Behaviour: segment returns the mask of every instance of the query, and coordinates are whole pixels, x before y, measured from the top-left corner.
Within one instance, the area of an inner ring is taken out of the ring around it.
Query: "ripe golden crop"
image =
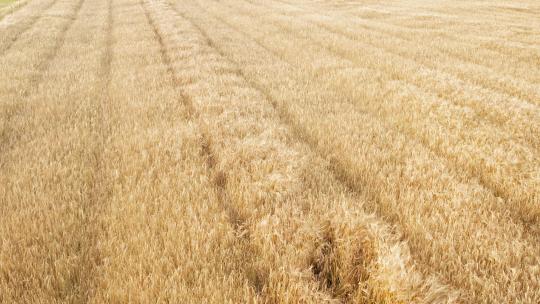
[[[192,0],[29,0],[0,5],[0,303],[531,303],[540,303],[540,7],[535,1],[426,1]]]

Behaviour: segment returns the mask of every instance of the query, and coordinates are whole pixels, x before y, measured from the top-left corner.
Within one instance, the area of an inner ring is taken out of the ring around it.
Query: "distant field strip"
[[[27,1],[17,0],[0,0],[0,19],[4,16],[11,13],[24,5]]]
[[[540,303],[540,4],[535,1],[445,1],[196,0],[29,0],[0,2],[0,303],[500,303]]]

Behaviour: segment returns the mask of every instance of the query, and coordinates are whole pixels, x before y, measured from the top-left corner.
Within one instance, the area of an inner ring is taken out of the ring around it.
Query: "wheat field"
[[[400,303],[540,303],[540,3],[535,0],[401,0],[188,0],[0,0],[0,303]]]

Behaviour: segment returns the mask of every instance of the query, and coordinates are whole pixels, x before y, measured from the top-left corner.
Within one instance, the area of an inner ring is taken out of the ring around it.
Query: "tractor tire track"
[[[105,230],[104,224],[101,220],[112,194],[113,181],[110,175],[110,169],[107,164],[108,145],[112,131],[112,121],[111,117],[115,115],[115,110],[111,105],[111,94],[112,62],[114,58],[114,13],[113,0],[107,0],[107,15],[106,19],[103,51],[99,65],[99,81],[95,92],[98,110],[95,117],[89,118],[96,121],[94,125],[95,133],[93,137],[96,143],[92,153],[93,178],[89,181],[90,192],[87,201],[83,204],[84,216],[82,220],[79,238],[82,244],[81,249],[81,262],[77,267],[76,272],[80,275],[77,281],[78,291],[75,296],[75,302],[82,303],[88,303],[98,288],[98,283],[95,278],[99,276],[98,270],[106,257],[99,251],[99,241]]]
[[[155,38],[159,44],[159,48],[163,65],[165,66],[170,79],[179,92],[179,100],[186,108],[188,120],[195,121],[199,126],[201,132],[200,145],[201,156],[206,160],[206,167],[208,175],[222,209],[226,212],[230,223],[233,227],[238,237],[238,246],[243,248],[240,252],[252,252],[249,255],[251,261],[246,261],[246,275],[256,294],[261,298],[266,279],[262,271],[257,270],[254,264],[256,257],[256,250],[250,245],[249,236],[249,231],[246,227],[246,219],[241,216],[239,211],[235,208],[228,197],[226,189],[227,178],[225,173],[219,170],[216,166],[218,158],[212,147],[211,135],[208,132],[208,127],[199,117],[200,115],[193,102],[186,94],[181,91],[182,82],[177,76],[162,35],[155,20],[152,17],[147,7],[142,0],[139,3],[143,9],[147,20],[152,29]]]

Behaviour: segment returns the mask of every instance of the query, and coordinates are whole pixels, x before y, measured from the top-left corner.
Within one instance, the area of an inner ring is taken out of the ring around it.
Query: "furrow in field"
[[[422,8],[416,7],[407,2],[404,6],[398,8],[398,3],[379,5],[354,5],[350,9],[340,10],[325,9],[314,3],[306,3],[275,1],[273,2],[291,12],[298,11],[299,7],[313,11],[350,15],[378,23],[397,27],[410,32],[430,32],[444,34],[452,41],[466,42],[474,46],[480,41],[496,41],[498,47],[496,51],[503,51],[507,54],[519,55],[521,50],[515,53],[516,49],[509,46],[519,46],[526,49],[538,51],[534,42],[534,18],[524,18],[522,24],[515,24],[510,21],[516,21],[515,17],[511,20],[497,20],[497,22],[485,22],[486,15],[482,16],[483,19],[471,19],[466,16],[467,12],[462,10],[452,15],[452,8],[443,8],[438,4],[426,11]],[[518,39],[517,34],[512,37],[511,32],[518,33],[530,33],[529,40]],[[478,11],[486,11],[486,7],[479,7]]]
[[[341,100],[340,96],[311,75],[306,75],[306,70],[296,71],[268,55],[264,49],[213,21],[205,14],[198,13],[198,8],[192,4],[178,3],[177,5],[206,30],[213,44],[234,60],[245,74],[264,89],[288,115],[313,148],[331,161],[334,171],[350,186],[371,198],[366,206],[391,220],[399,226],[408,240],[414,256],[424,271],[436,271],[452,284],[465,290],[468,301],[481,303],[497,299],[535,302],[540,295],[530,291],[530,286],[537,286],[539,282],[535,278],[539,270],[531,266],[537,263],[538,249],[528,237],[522,227],[505,214],[493,212],[486,207],[498,205],[496,199],[481,187],[472,183],[462,183],[442,162],[419,146],[396,133],[381,126],[379,121]],[[508,275],[510,269],[515,269],[528,280],[518,282]],[[501,289],[521,291],[502,294]],[[491,256],[491,252],[499,252],[496,258]],[[467,235],[477,236],[473,242]],[[291,46],[284,44],[283,49]]]
[[[2,34],[0,38],[0,56],[4,56],[13,46],[27,31],[31,30],[38,21],[43,19],[43,13],[54,7],[58,0],[48,0],[46,1],[41,1],[33,2],[34,5],[25,6],[22,10],[16,12],[0,20],[0,30]]]
[[[35,67],[36,73],[31,76],[26,88],[22,93],[22,96],[25,97],[29,96],[37,87],[43,80],[45,76],[45,72],[49,69],[51,64],[54,59],[58,54],[59,50],[65,45],[66,37],[69,31],[78,17],[82,6],[85,0],[78,0],[75,5],[73,14],[67,16],[67,22],[65,22],[58,35],[55,41],[55,43],[51,51],[45,53],[42,59]]]
[[[387,3],[383,4],[374,2],[370,3],[361,3],[357,1],[351,3],[348,7],[341,9],[337,9],[332,7],[336,3],[330,3],[325,10],[344,12],[365,12],[369,17],[377,19],[387,17],[391,20],[396,18],[396,22],[401,21],[408,21],[407,26],[411,28],[419,28],[429,24],[429,22],[435,22],[438,24],[445,24],[459,18],[461,19],[463,24],[476,24],[479,30],[501,29],[505,26],[523,27],[538,24],[538,21],[531,17],[536,9],[532,6],[532,2],[527,4],[528,8],[522,7],[520,13],[513,9],[502,13],[494,11],[489,2],[480,3],[478,1],[474,3],[468,2],[425,3],[411,1]],[[317,3],[312,1],[303,3],[304,5],[313,7],[314,5],[327,4],[325,3]],[[288,5],[294,5],[289,1],[276,1]],[[489,18],[494,22],[481,22]],[[457,32],[461,33],[462,28],[456,28]]]
[[[28,84],[32,82],[39,82],[40,75],[47,66],[47,62],[62,43],[62,36],[70,22],[59,18],[54,20],[46,19],[42,19],[36,27],[20,36],[24,40],[14,45],[15,49],[13,53],[2,54],[0,58],[3,69],[1,74],[2,78],[1,88],[3,96],[7,97],[6,100],[31,92],[34,87]],[[72,17],[74,8],[72,3],[68,2],[61,2],[52,9],[59,14],[68,18]],[[34,47],[33,44],[39,41],[41,48]]]
[[[500,74],[491,69],[455,59],[443,54],[434,54],[432,53],[427,56],[422,49],[416,48],[417,44],[412,41],[409,45],[402,39],[380,39],[379,35],[364,35],[356,30],[355,32],[342,27],[338,27],[325,23],[314,21],[318,24],[332,32],[346,36],[357,41],[361,41],[390,53],[394,54],[404,60],[411,60],[421,66],[446,73],[453,77],[471,85],[478,86],[483,90],[499,94],[508,99],[516,99],[530,103],[536,106],[540,106],[540,94],[537,83],[532,83],[509,76]]]
[[[106,257],[102,256],[99,249],[100,238],[104,231],[103,216],[112,192],[112,180],[107,160],[111,153],[108,147],[112,130],[113,120],[117,114],[111,104],[110,92],[111,86],[111,65],[114,54],[114,21],[113,0],[108,0],[93,4],[98,18],[96,21],[103,24],[101,36],[103,46],[99,63],[98,80],[94,87],[95,93],[95,99],[92,104],[92,111],[89,110],[93,132],[92,137],[94,144],[90,153],[90,163],[92,167],[92,178],[89,184],[89,196],[86,203],[81,207],[85,216],[81,222],[82,229],[80,234],[81,242],[81,260],[77,266],[77,270],[80,276],[77,285],[77,291],[74,296],[74,302],[87,303],[99,287],[95,279],[98,275],[98,269]],[[97,28],[100,24],[94,24]]]
[[[213,136],[211,129],[217,127],[211,123],[212,117],[204,117],[209,115],[199,108],[194,106],[192,99],[192,95],[187,95],[183,92],[183,99],[188,100],[193,111],[193,115],[198,118],[198,124],[201,131],[201,147],[202,155],[206,161],[206,167],[216,193],[219,204],[228,218],[228,220],[233,228],[237,237],[237,245],[240,251],[245,253],[244,260],[244,264],[241,271],[249,284],[250,288],[253,291],[255,302],[268,302],[271,295],[267,295],[268,269],[262,269],[263,265],[257,265],[256,262],[258,258],[258,248],[255,247],[251,238],[252,232],[246,221],[252,220],[246,216],[246,210],[239,209],[229,194],[227,187],[227,183],[230,172],[224,173],[218,166],[221,154],[215,152],[215,145],[212,140]],[[154,3],[149,8],[153,10],[154,18],[160,21],[155,21],[146,10],[147,17],[153,28],[160,45],[163,60],[168,70],[177,84],[181,84],[175,73],[173,66],[164,41],[166,39],[170,41],[170,37],[165,37],[165,35],[171,35],[175,32],[173,16],[163,7]],[[194,52],[192,56],[193,58],[201,57],[201,54]],[[297,298],[306,297],[314,297],[309,294],[304,294]],[[322,300],[324,296],[320,295],[318,300]],[[206,78],[214,76],[208,74]],[[180,43],[181,46],[189,44]],[[230,75],[224,74],[218,76],[226,76]],[[309,285],[303,288],[309,289]],[[179,43],[173,40],[172,43]]]
[[[431,12],[422,12],[421,8],[411,7],[410,2],[406,4],[408,12],[401,10],[405,7],[398,8],[396,3],[381,6],[373,5],[366,6],[357,4],[346,10],[340,10],[339,13],[359,17],[364,21],[371,23],[376,23],[383,27],[393,27],[397,30],[410,32],[412,34],[419,34],[427,32],[433,33],[445,38],[444,43],[451,42],[465,43],[474,46],[481,42],[483,46],[497,52],[515,57],[527,62],[536,63],[533,58],[539,56],[537,45],[533,39],[528,42],[513,42],[511,37],[504,34],[509,27],[523,33],[526,28],[531,32],[534,27],[534,18],[523,18],[523,24],[512,24],[506,20],[499,20],[495,23],[484,21],[487,16],[481,16],[485,19],[469,19],[465,18],[466,11],[462,10],[453,15],[447,15],[448,11],[433,11],[433,7],[427,9]],[[320,12],[331,12],[331,10],[323,9],[315,4],[310,3],[302,5],[302,8]],[[297,2],[293,3],[278,1],[277,2],[288,8],[301,6]],[[418,23],[418,26],[410,27],[408,23]],[[500,25],[499,30],[493,28],[494,24]],[[477,10],[486,12],[486,8],[481,8]],[[514,16],[511,21],[517,21]],[[475,57],[476,54],[469,54]]]
[[[236,244],[234,233],[223,212],[218,208],[217,197],[205,172],[205,160],[200,147],[200,134],[189,115],[189,110],[180,99],[166,61],[161,57],[160,44],[139,3],[128,1],[115,1],[114,12],[114,55],[111,62],[110,101],[107,109],[112,112],[110,134],[107,144],[108,154],[103,159],[111,186],[111,191],[99,220],[103,229],[96,246],[103,259],[96,267],[93,291],[88,299],[88,303],[121,302],[163,302],[186,303],[203,300],[208,303],[243,302],[253,296],[240,275],[244,254]]]
[[[172,84],[177,87],[182,85],[182,80],[177,77],[175,70],[164,41],[164,38],[160,32],[154,20],[150,15],[149,11],[145,7],[141,0],[140,4],[144,8],[145,15],[150,25],[159,44],[160,56],[165,67],[166,67],[168,74],[172,81]],[[197,112],[193,103],[191,99],[181,92],[180,93],[179,102],[183,104],[187,111],[188,118],[192,119],[197,117]],[[205,148],[205,144],[203,144],[202,151],[206,151],[209,150]],[[208,153],[204,153],[206,158],[210,157]],[[205,139],[203,142],[207,142]],[[211,165],[208,167],[212,167]]]
[[[540,73],[533,69],[531,69],[531,65],[537,65],[540,58],[540,50],[526,49],[521,53],[515,51],[515,49],[511,52],[502,52],[495,50],[486,48],[484,43],[476,35],[474,42],[467,43],[457,39],[454,40],[452,36],[441,30],[435,32],[423,31],[418,31],[408,32],[404,28],[388,26],[389,25],[362,21],[357,26],[368,30],[375,35],[381,34],[390,36],[400,41],[404,39],[413,44],[431,48],[436,50],[435,54],[440,55],[431,60],[439,61],[443,58],[459,62],[466,68],[471,66],[474,72],[489,72],[491,77],[504,78],[516,82],[515,86],[521,90],[521,88],[529,88],[540,85]]]
[[[517,29],[528,28],[536,26],[540,24],[531,14],[524,14],[520,15],[513,12],[502,14],[494,12],[492,6],[481,4],[471,11],[470,7],[468,2],[460,7],[449,7],[443,8],[436,6],[428,9],[436,13],[451,14],[454,19],[459,18],[464,24],[473,25],[477,28],[476,31],[480,31],[487,35],[492,31],[498,34],[505,33],[508,28]],[[414,20],[409,20],[408,26],[412,28],[418,28],[427,25],[423,20]],[[436,18],[433,16],[425,16],[426,22],[433,22]],[[460,35],[467,30],[457,27],[456,32]],[[534,8],[530,7],[526,11],[534,14]],[[413,7],[410,16],[415,16]],[[491,20],[494,22],[482,22],[485,20]],[[507,38],[519,38],[510,36]]]
[[[31,62],[36,57],[30,57],[30,62],[27,61],[26,56],[20,54],[14,55],[15,59],[18,57],[24,57],[11,65],[6,62],[13,62],[14,58],[7,56],[3,57],[7,67],[3,72],[0,86],[0,90],[5,91],[2,97],[4,99],[0,105],[0,114],[4,117],[0,137],[0,153],[3,153],[19,140],[22,135],[22,130],[12,127],[12,121],[21,115],[27,105],[27,98],[36,92],[43,81],[46,73],[50,67],[52,61],[53,61],[64,44],[66,36],[77,16],[84,0],[79,0],[75,7],[68,5],[64,7],[68,20],[58,24],[58,28],[54,28],[58,32],[50,31],[54,33],[50,39],[45,36],[45,43],[51,43],[50,48],[44,47],[32,54],[33,50],[28,51],[31,55],[37,55],[37,62]],[[21,79],[13,80],[11,77],[16,74],[20,75]],[[32,49],[32,46],[25,46],[26,49]],[[43,35],[44,29],[37,34]],[[28,74],[25,74],[23,69],[27,69]]]
[[[45,36],[43,28],[33,35],[43,35],[44,39],[39,41],[44,46],[38,49],[28,46],[24,46],[23,50],[29,51],[23,56],[17,53],[14,57],[4,55],[2,64],[6,67],[3,71],[0,87],[2,91],[3,100],[0,106],[1,113],[4,118],[0,135],[0,152],[7,150],[20,138],[20,130],[12,127],[12,120],[19,115],[26,105],[25,99],[37,90],[50,64],[63,44],[65,39],[66,34],[74,20],[69,20],[66,22],[59,22],[50,25],[49,32],[52,33],[49,37]],[[76,17],[79,8],[66,5],[59,8],[66,14],[71,14]],[[74,12],[69,10],[74,8]],[[19,76],[14,79],[15,75]]]
[[[540,211],[537,207],[539,182],[538,177],[538,153],[526,146],[517,144],[512,133],[500,131],[496,126],[486,123],[471,113],[471,109],[458,107],[436,96],[424,93],[421,89],[413,85],[401,82],[399,77],[385,79],[383,74],[374,72],[377,66],[368,66],[366,70],[357,72],[355,77],[362,77],[362,84],[370,88],[370,93],[366,93],[364,88],[356,85],[358,78],[352,80],[350,74],[357,66],[346,61],[342,61],[338,58],[327,61],[340,67],[328,76],[318,76],[318,81],[339,84],[333,90],[361,111],[366,112],[383,119],[385,125],[411,138],[417,140],[433,153],[445,161],[445,165],[453,170],[464,182],[473,179],[498,197],[502,197],[505,201],[495,205],[495,209],[505,214],[509,209],[515,217],[523,223],[533,236],[539,233],[537,226]],[[331,58],[324,52],[310,47],[311,41],[295,40],[285,36],[281,38],[275,33],[267,32],[263,37],[273,37],[277,40],[289,41],[289,45],[283,43],[278,48],[276,42],[266,39],[267,46],[274,47],[274,55],[284,49],[279,57],[291,62],[301,54],[306,57],[313,56],[309,62],[314,62],[319,58]],[[244,18],[244,23],[237,23],[237,27],[241,28],[249,18]],[[332,37],[328,36],[321,40],[331,41]],[[372,80],[373,74],[378,74],[378,79]],[[320,68],[321,73],[328,72],[325,68]],[[236,14],[236,21],[243,20]],[[228,23],[221,18],[221,22]],[[259,30],[265,27],[260,25]],[[373,62],[378,65],[378,60]],[[392,69],[387,74],[391,75]]]
[[[417,45],[408,48],[399,46],[404,43],[397,42],[393,43],[385,43],[387,39],[380,39],[379,35],[359,35],[362,33],[357,33],[358,28],[351,29],[351,25],[343,21],[341,17],[324,19],[322,15],[318,14],[319,17],[309,17],[298,20],[280,18],[279,14],[270,19],[284,29],[293,32],[299,29],[291,26],[297,22],[304,24],[301,28],[312,27],[320,27],[336,36],[343,36],[354,41],[356,49],[359,44],[368,49],[373,49],[380,53],[382,52],[398,59],[403,65],[403,62],[417,66],[415,69],[428,70],[459,82],[463,82],[466,86],[474,86],[490,95],[500,95],[504,99],[516,100],[520,103],[527,103],[536,106],[540,105],[538,87],[533,84],[526,83],[522,86],[517,87],[512,84],[520,81],[510,79],[502,84],[498,83],[506,76],[497,77],[491,76],[491,73],[482,73],[473,77],[469,77],[468,73],[476,70],[469,66],[460,69],[459,66],[451,62],[445,64],[439,60],[430,60],[425,58],[431,58],[423,53],[415,54],[408,54],[417,49]],[[248,9],[243,10],[244,13],[249,14],[253,16],[257,15],[253,5]],[[509,91],[503,91],[507,86]],[[272,14],[264,16],[267,17],[272,16]],[[291,23],[287,25],[287,20]],[[486,85],[486,81],[491,85]],[[258,10],[265,11],[263,8]],[[477,79],[483,78],[481,81]]]
[[[313,7],[308,8],[297,5],[298,10],[292,13],[276,4],[260,3],[253,1],[246,1],[252,4],[265,7],[274,11],[279,11],[288,18],[300,18],[317,20],[323,18],[331,20],[331,25],[346,24],[350,31],[366,40],[367,37],[376,42],[383,40],[394,48],[399,47],[407,57],[414,57],[421,62],[436,63],[439,68],[442,61],[449,62],[462,67],[460,74],[464,71],[468,74],[477,73],[469,76],[479,79],[490,77],[490,81],[503,82],[512,86],[514,91],[521,93],[524,88],[536,94],[534,87],[540,83],[540,73],[531,69],[531,64],[538,64],[538,61],[524,62],[517,60],[517,56],[505,56],[506,60],[494,60],[502,55],[479,48],[477,42],[473,45],[465,43],[461,40],[453,40],[446,36],[440,36],[439,32],[433,33],[431,29],[412,31],[396,26],[371,20],[359,19],[344,12],[340,14],[332,14]],[[423,48],[430,48],[429,57],[426,58],[426,52]]]
[[[187,119],[196,119],[197,126],[200,130],[200,146],[201,156],[205,161],[208,177],[216,195],[217,201],[226,216],[228,221],[235,233],[236,239],[235,246],[239,252],[243,252],[243,267],[239,271],[249,286],[254,298],[262,302],[266,301],[261,296],[263,285],[267,278],[265,274],[254,264],[258,254],[249,241],[249,232],[245,228],[246,223],[240,212],[232,203],[225,190],[226,178],[224,173],[216,169],[217,158],[213,150],[212,143],[207,124],[200,119],[200,114],[195,107],[190,97],[180,91],[180,100],[186,108]],[[156,40],[158,41],[162,62],[165,67],[173,85],[177,88],[182,85],[181,80],[177,78],[172,61],[167,49],[164,36],[167,32],[161,33],[162,28],[158,24],[172,22],[169,16],[165,15],[161,10],[153,5],[149,8],[141,1],[140,3],[144,10],[146,18],[154,33]],[[154,17],[151,16],[150,10],[153,10]],[[169,23],[169,31],[173,25]]]
[[[532,39],[521,40],[517,37],[512,37],[510,33],[504,31],[505,28],[515,30],[519,29],[525,32],[530,31],[532,35],[534,32],[534,22],[533,18],[527,18],[523,20],[524,24],[515,24],[511,22],[500,20],[496,23],[490,22],[486,22],[486,15],[481,19],[467,19],[463,11],[458,13],[462,16],[445,14],[450,11],[428,12],[426,14],[419,12],[401,13],[395,10],[384,12],[376,8],[371,9],[367,9],[344,11],[339,12],[360,18],[380,25],[386,27],[410,33],[426,33],[443,34],[452,42],[464,43],[470,45],[475,45],[481,41],[495,41],[502,44],[500,46],[511,45],[520,45],[525,49],[533,50],[537,49]]]
[[[107,18],[105,28],[106,35],[105,40],[105,47],[104,52],[101,58],[101,75],[102,83],[99,87],[102,91],[103,96],[102,99],[102,104],[105,108],[109,102],[110,104],[110,98],[111,72],[111,66],[114,54],[114,50],[113,52],[115,38],[114,37],[114,21],[113,0],[107,0]]]
[[[225,181],[225,176],[220,172],[216,172],[216,157],[212,150],[212,142],[208,133],[208,127],[205,122],[200,120],[200,114],[195,107],[193,102],[190,97],[180,91],[180,101],[185,105],[189,119],[198,119],[198,123],[201,133],[201,155],[205,160],[206,166],[211,182],[214,187],[219,203],[229,218],[229,221],[238,233],[244,224],[244,220],[239,215],[239,213],[230,202],[224,189]],[[152,13],[158,15],[153,17],[144,3],[140,2],[144,9],[145,15],[152,29],[159,44],[160,52],[163,64],[166,68],[173,85],[176,87],[182,86],[182,81],[178,79],[170,56],[165,41],[164,34],[160,31],[163,30],[154,19],[155,18],[162,22],[172,22],[165,17],[159,8]],[[243,250],[250,250],[242,245]],[[245,238],[238,238],[244,241]],[[156,10],[154,6],[150,8]]]
[[[336,35],[332,32],[320,30],[316,33],[322,37],[318,37],[311,32],[307,35],[300,30],[289,29],[290,25],[298,23],[290,21],[288,27],[278,22],[277,26],[295,36],[303,38],[309,44],[314,44],[329,51],[336,56],[342,57],[364,67],[370,68],[377,77],[385,76],[394,78],[414,86],[420,87],[425,92],[450,101],[459,106],[472,109],[477,113],[479,119],[484,118],[496,126],[502,125],[511,133],[515,134],[514,140],[532,146],[536,150],[540,149],[540,125],[528,123],[540,119],[540,113],[538,108],[529,104],[513,99],[507,99],[499,94],[494,94],[475,86],[471,86],[464,82],[454,78],[449,75],[423,68],[412,61],[404,61],[400,58],[369,45]],[[359,43],[363,48],[357,49]],[[295,26],[302,28],[302,24]],[[378,71],[382,69],[385,73]]]
[[[437,283],[431,280],[423,281],[407,267],[396,270],[389,253],[384,230],[362,223],[368,218],[363,214],[361,203],[348,195],[328,171],[327,167],[303,145],[296,143],[287,127],[282,125],[270,102],[245,79],[231,63],[216,50],[198,26],[187,21],[178,10],[175,25],[179,28],[163,31],[169,34],[170,48],[184,51],[175,55],[188,62],[188,68],[180,66],[178,70],[181,79],[190,79],[184,87],[185,94],[195,102],[211,152],[215,184],[223,188],[230,215],[237,221],[249,240],[251,250],[257,253],[253,262],[255,272],[266,276],[255,275],[252,281],[263,301],[278,302],[296,302],[304,299],[308,302],[318,302],[323,300],[368,301],[387,300],[419,301],[427,299],[440,302],[452,302],[456,295],[443,288],[437,293]],[[387,285],[391,280],[383,279],[379,267],[386,269],[393,277],[402,287],[395,291]],[[166,26],[172,23],[163,14],[156,18]],[[410,271],[410,278],[396,276],[400,271]],[[191,48],[185,41],[197,42]],[[363,294],[359,285],[367,290],[367,294]],[[358,214],[356,219],[346,214]],[[321,291],[331,294],[328,299]],[[357,265],[349,259],[360,261]],[[166,5],[160,11],[167,12]],[[380,244],[374,250],[373,244]],[[416,295],[410,294],[415,289]]]
[[[54,55],[45,56],[50,60],[37,88],[20,101],[25,103],[24,108],[11,122],[25,140],[13,141],[13,145],[3,155],[7,161],[0,174],[1,220],[0,232],[2,245],[0,252],[0,301],[8,303],[55,302],[79,302],[86,298],[86,281],[89,270],[89,262],[95,258],[91,249],[94,230],[93,223],[94,210],[93,199],[100,190],[96,185],[100,183],[99,156],[101,133],[99,123],[102,118],[95,107],[95,103],[102,95],[96,91],[100,84],[100,57],[105,39],[101,26],[105,21],[104,0],[89,0],[73,8],[64,34],[53,36],[57,39]]]
[[[3,53],[1,58],[6,61],[2,63],[10,69],[4,69],[2,75],[6,78],[11,77],[15,80],[20,80],[25,81],[22,85],[15,87],[18,83],[12,84],[8,82],[3,83],[3,88],[7,90],[6,94],[16,91],[19,95],[29,95],[40,81],[44,71],[47,69],[50,62],[64,43],[66,33],[73,23],[83,2],[79,0],[75,5],[71,2],[60,2],[55,6],[51,6],[52,13],[59,15],[59,19],[41,19],[37,27],[28,27],[29,32],[17,33],[17,39],[21,38],[24,40],[15,40],[10,46],[16,47],[14,54],[10,53]],[[32,69],[28,75],[20,73],[25,72],[24,66],[28,66]],[[37,49],[32,45],[37,42],[42,43],[41,48]],[[15,74],[18,70],[20,74]],[[10,89],[8,85],[12,86]]]

